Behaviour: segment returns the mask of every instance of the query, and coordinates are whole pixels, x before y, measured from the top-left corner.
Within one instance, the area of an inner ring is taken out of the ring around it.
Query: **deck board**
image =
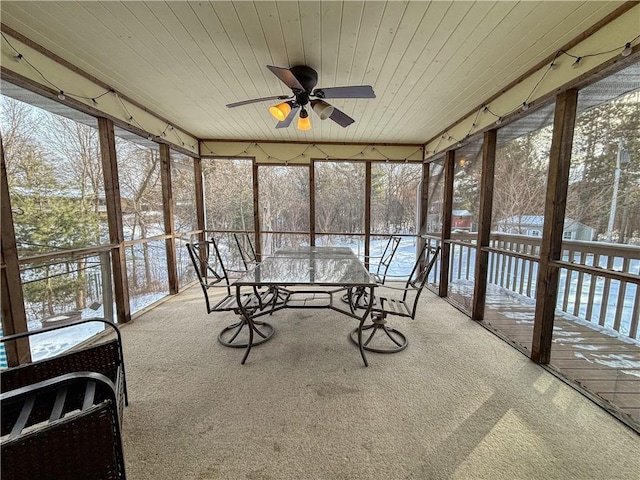
[[[554,327],[550,366],[563,375],[569,378],[631,418],[640,427],[640,344],[629,342],[600,329],[597,325],[591,326],[581,322],[573,321],[570,317],[556,313]],[[489,285],[483,323],[519,344],[527,351],[531,352],[535,303],[525,297],[519,298],[511,292],[502,291],[494,285]],[[456,284],[449,292],[449,299],[467,312],[474,286]]]

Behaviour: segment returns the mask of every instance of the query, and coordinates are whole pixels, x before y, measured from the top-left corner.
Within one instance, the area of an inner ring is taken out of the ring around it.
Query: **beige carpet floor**
[[[396,322],[411,340],[408,349],[396,355],[369,354],[370,367],[364,368],[357,348],[346,338],[356,321],[328,310],[290,310],[277,312],[269,320],[278,330],[270,341],[253,349],[245,365],[240,365],[243,350],[222,347],[215,339],[221,328],[236,319],[232,314],[206,314],[201,289],[193,287],[139,316],[122,329],[130,398],[124,417],[123,435],[128,479],[272,479],[640,479],[640,437],[622,423],[430,292],[424,292],[417,320]]]

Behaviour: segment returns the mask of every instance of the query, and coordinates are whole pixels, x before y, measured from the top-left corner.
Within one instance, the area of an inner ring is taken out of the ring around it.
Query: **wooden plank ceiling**
[[[2,1],[2,22],[200,138],[322,142],[423,143],[616,9],[624,2],[574,1],[480,1],[476,2],[456,1],[322,1],[150,2]],[[295,129],[295,121],[288,129],[277,129],[267,110],[272,101],[228,109],[225,104],[252,98],[287,94],[291,91],[266,68],[266,64],[287,67],[301,64],[311,66],[319,72],[318,87],[368,84],[373,86],[376,99],[337,99],[329,101],[357,121],[345,129],[330,120],[322,121],[311,112],[312,130],[305,132]]]

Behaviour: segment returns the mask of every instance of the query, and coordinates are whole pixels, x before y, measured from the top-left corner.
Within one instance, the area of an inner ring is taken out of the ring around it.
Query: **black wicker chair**
[[[387,316],[394,316],[403,317],[414,319],[416,314],[419,299],[423,289],[427,282],[430,273],[436,262],[441,247],[432,248],[425,244],[418,256],[417,260],[403,288],[394,287],[387,285],[377,288],[371,313],[372,323],[363,325],[362,331],[372,331],[363,343],[363,348],[369,351],[380,353],[394,353],[404,350],[408,344],[408,340],[404,334],[396,329],[387,326]],[[373,346],[371,344],[376,334],[381,331],[386,335],[383,339],[391,342],[387,345]],[[358,328],[351,332],[350,337],[354,343],[358,344]],[[395,291],[403,292],[401,297],[392,297],[385,294]]]
[[[19,365],[3,370],[0,376],[0,383],[2,392],[6,392],[47,380],[64,374],[82,371],[87,371],[99,373],[105,376],[114,384],[116,393],[118,414],[121,424],[125,404],[128,405],[128,398],[122,341],[120,331],[117,325],[112,322],[102,318],[84,319],[31,331],[0,337],[0,342],[7,344],[14,341],[53,331],[70,328],[87,323],[100,322],[113,331],[116,335],[105,341],[98,340],[94,343],[66,351],[58,355],[45,359]]]
[[[239,335],[249,325],[246,321],[240,310],[236,296],[232,291],[228,275],[215,240],[210,240],[186,244],[188,251],[205,297],[207,313],[218,312],[233,312],[240,316],[240,320],[224,328],[218,336],[218,340],[222,345],[235,348],[247,348],[247,342]],[[264,309],[275,301],[271,290],[261,291],[255,290],[251,293],[245,293],[240,298],[242,305],[245,309],[254,311]],[[252,345],[258,345],[270,339],[274,332],[274,328],[266,322],[253,321],[254,331],[257,335]],[[209,295],[217,291],[224,295],[220,298],[215,298]]]
[[[121,439],[117,394],[113,383],[104,375],[93,372],[73,372],[2,393],[0,397],[2,438],[0,446],[2,476],[4,480],[47,480],[126,479],[125,465]]]

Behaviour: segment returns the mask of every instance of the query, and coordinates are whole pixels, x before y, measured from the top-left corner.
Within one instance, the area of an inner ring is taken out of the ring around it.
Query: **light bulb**
[[[529,104],[528,106],[527,102],[523,102],[522,106],[522,110],[525,111],[529,109]]]
[[[23,55],[20,53],[16,53],[18,54],[14,55],[14,60],[17,62],[21,62],[23,58]]]
[[[327,103],[321,100],[312,100],[311,102],[313,111],[319,116],[322,121],[330,117],[334,110],[334,107]]]
[[[495,125],[501,125],[502,123],[502,117],[498,117],[498,118],[495,123],[497,124]]]
[[[631,55],[632,51],[631,43],[629,42],[627,43],[626,43],[624,48],[621,53],[621,56],[625,57],[629,57],[627,56]]]
[[[308,114],[306,110],[302,109],[300,113],[297,125],[297,129],[305,131],[311,129],[311,125],[310,120]]]
[[[269,108],[269,112],[273,117],[279,121],[285,120],[291,111],[291,106],[289,102],[285,102]]]
[[[582,57],[576,57],[576,59],[574,63],[572,65],[573,68],[577,68],[581,65]]]
[[[66,96],[65,96],[63,91],[62,90],[58,93],[57,98],[61,100],[65,100],[66,98]]]

